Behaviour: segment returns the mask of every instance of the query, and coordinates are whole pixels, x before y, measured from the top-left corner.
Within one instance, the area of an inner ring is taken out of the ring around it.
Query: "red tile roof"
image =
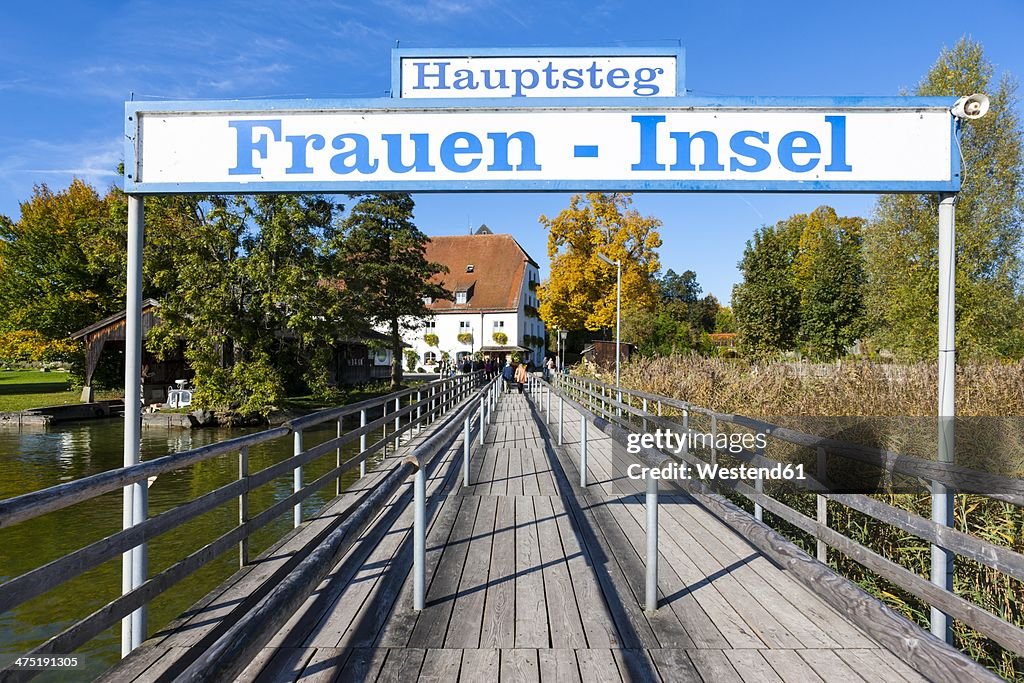
[[[456,304],[452,301],[435,301],[427,307],[436,312],[495,310],[517,310],[527,263],[538,266],[510,234],[474,234],[468,235],[432,237],[426,248],[426,260],[444,264],[450,271],[433,278],[451,292],[468,291],[470,295],[467,304]],[[473,266],[472,272],[466,272],[469,265]]]

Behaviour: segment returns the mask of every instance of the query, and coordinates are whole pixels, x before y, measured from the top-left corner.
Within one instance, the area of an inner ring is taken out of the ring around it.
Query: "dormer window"
[[[474,272],[474,264],[468,264],[466,267],[466,273],[470,273]]]
[[[431,305],[433,302],[433,298],[429,296],[424,296],[422,299],[424,305]]]
[[[465,291],[459,291],[461,292],[456,292],[455,297],[455,304],[466,304],[468,299],[468,293]]]

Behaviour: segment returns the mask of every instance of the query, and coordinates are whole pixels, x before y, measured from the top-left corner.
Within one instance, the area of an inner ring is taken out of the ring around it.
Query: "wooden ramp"
[[[461,487],[461,439],[437,459],[428,479],[427,607],[418,613],[411,610],[411,492],[406,484],[365,534],[367,540],[349,554],[244,673],[243,680],[272,681],[649,681],[921,681],[926,680],[758,552],[688,496],[661,496],[660,610],[650,615],[642,610],[645,544],[643,499],[614,481],[609,439],[593,429],[589,437],[590,487],[578,487],[579,415],[566,408],[562,448],[544,427],[545,416],[520,395],[503,395],[482,447],[474,445],[470,487]],[[293,553],[356,503],[381,475],[372,472],[324,513],[194,607],[182,620],[152,639],[107,675],[112,680],[170,680],[190,662],[191,653],[219,633],[222,620],[261,597],[260,588],[289,567]]]

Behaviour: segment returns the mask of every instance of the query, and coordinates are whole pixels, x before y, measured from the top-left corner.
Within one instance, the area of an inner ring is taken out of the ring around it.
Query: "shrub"
[[[419,360],[419,356],[414,350],[410,349],[406,349],[404,352],[406,363],[407,369],[411,372],[415,371],[415,369]]]
[[[473,334],[468,332],[458,333],[457,339],[459,343],[464,344],[472,344],[473,340]]]
[[[492,336],[495,343],[501,346],[506,345],[508,341],[508,337],[506,333],[500,332],[495,332]]]
[[[438,335],[432,333],[424,334],[424,341],[428,346],[433,347],[437,347],[439,343],[439,339]]]

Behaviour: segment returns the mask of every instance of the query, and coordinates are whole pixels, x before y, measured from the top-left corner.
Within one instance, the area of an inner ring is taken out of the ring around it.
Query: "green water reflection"
[[[121,466],[123,422],[116,419],[48,428],[0,429],[0,500]],[[12,578],[121,529],[121,492],[115,492],[0,531],[0,581]],[[119,595],[121,564],[120,556],[0,616],[0,668]],[[158,514],[237,478],[238,462],[236,454],[221,456],[157,478],[149,490],[150,515]],[[217,537],[238,523],[238,501],[215,509],[150,542],[150,574],[161,571]],[[154,633],[237,570],[237,549],[227,553],[167,591],[149,606],[149,634]],[[147,428],[142,431],[142,458],[146,460],[241,435],[243,430],[190,430]],[[119,660],[120,635],[116,626],[96,638],[76,652],[83,667],[73,672],[40,676],[39,680],[82,680],[94,677]],[[292,436],[249,448],[250,471],[254,472],[292,455]],[[250,492],[250,517],[292,493],[291,474]],[[250,539],[250,557],[255,557],[292,527],[291,509]],[[330,470],[336,464],[334,451],[303,468],[306,483]],[[335,494],[335,486],[331,484],[304,502],[303,512],[308,518]],[[305,432],[304,445],[308,448],[336,435],[336,422]],[[358,450],[358,441],[348,447],[342,457],[353,457]],[[342,483],[347,485],[359,475],[357,469]],[[367,438],[371,444],[381,437],[378,433]]]

